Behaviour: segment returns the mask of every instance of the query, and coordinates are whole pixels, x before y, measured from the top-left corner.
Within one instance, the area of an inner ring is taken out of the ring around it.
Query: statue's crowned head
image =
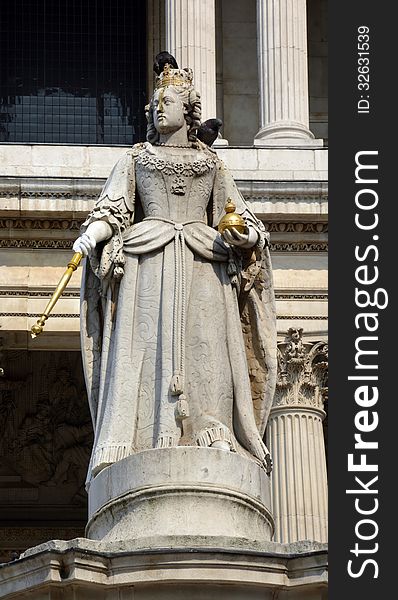
[[[201,105],[200,94],[194,89],[192,69],[175,69],[166,64],[162,72],[156,79],[155,90],[150,102],[146,107],[147,127],[147,140],[153,144],[158,142],[160,134],[169,132],[181,128],[186,124],[189,141],[196,141],[196,132],[201,123]]]

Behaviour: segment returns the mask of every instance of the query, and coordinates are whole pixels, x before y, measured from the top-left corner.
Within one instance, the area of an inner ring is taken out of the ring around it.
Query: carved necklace
[[[194,148],[195,146],[193,142],[191,142],[187,144],[171,144],[163,142],[157,142],[152,145],[158,146],[176,148]]]
[[[216,157],[212,155],[192,161],[186,162],[176,161],[170,160],[170,157],[166,160],[157,156],[151,152],[148,146],[144,151],[139,153],[136,159],[137,163],[152,170],[158,170],[165,176],[172,176],[170,189],[172,194],[181,196],[185,195],[187,186],[186,181],[187,177],[202,175],[209,171],[214,169],[216,164]],[[154,144],[160,146],[168,146],[165,144]]]
[[[167,160],[156,155],[147,150],[144,150],[139,153],[136,159],[136,162],[150,169],[155,169],[163,172],[167,176],[177,174],[175,175],[185,176],[200,175],[210,170],[214,169],[216,162],[216,156],[208,156],[187,162]]]

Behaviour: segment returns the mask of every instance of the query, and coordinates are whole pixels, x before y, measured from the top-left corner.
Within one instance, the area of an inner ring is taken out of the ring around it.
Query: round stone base
[[[86,530],[87,537],[94,540],[117,541],[153,537],[160,540],[162,536],[185,536],[190,545],[194,545],[194,537],[205,536],[215,537],[224,536],[256,541],[266,541],[272,538],[274,526],[270,510],[270,486],[269,479],[262,468],[253,461],[237,454],[214,448],[188,447],[175,447],[144,451],[130,456],[104,469],[91,482],[89,490],[89,519]]]

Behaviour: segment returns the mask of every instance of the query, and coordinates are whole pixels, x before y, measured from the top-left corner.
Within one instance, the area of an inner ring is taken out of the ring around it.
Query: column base
[[[283,146],[308,147],[312,148],[317,147],[323,147],[323,140],[314,138],[314,136],[310,130],[302,124],[293,122],[277,122],[261,128],[254,138],[254,146]]]
[[[229,141],[223,138],[217,138],[213,144],[212,143],[212,148],[224,147],[229,146]]]
[[[222,449],[194,447],[176,447],[148,450],[132,455],[104,469],[91,482],[89,490],[89,519],[85,534],[90,539],[111,542],[142,539],[150,536],[160,541],[163,536],[188,536],[192,541],[198,537],[226,537],[256,541],[271,540],[274,527],[270,509],[270,481],[262,468],[255,461]]]

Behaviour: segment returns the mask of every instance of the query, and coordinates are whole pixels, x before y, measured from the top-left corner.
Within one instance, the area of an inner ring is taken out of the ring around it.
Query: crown
[[[171,67],[168,63],[166,63],[162,72],[156,79],[156,83],[155,85],[156,89],[164,88],[168,86],[178,86],[188,88],[192,87],[193,75],[192,69],[175,69]]]

